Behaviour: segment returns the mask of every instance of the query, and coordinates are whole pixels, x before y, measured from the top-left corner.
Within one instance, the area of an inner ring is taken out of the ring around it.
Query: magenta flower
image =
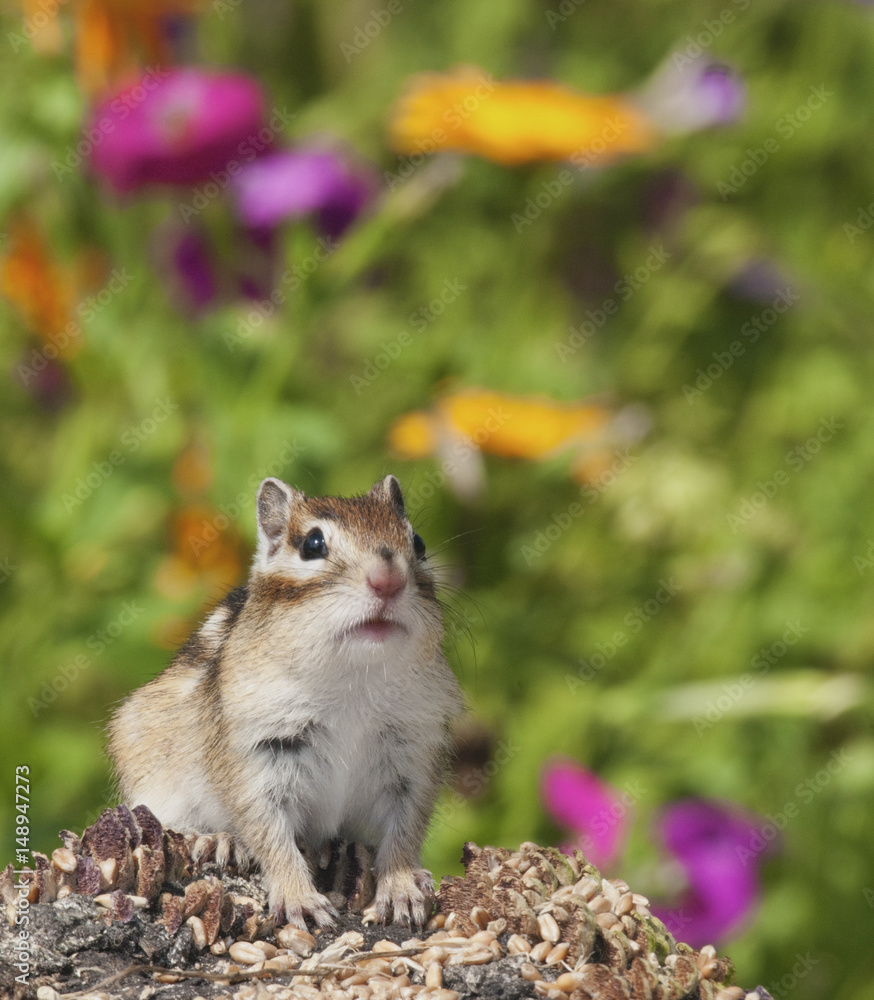
[[[565,760],[546,765],[542,772],[541,791],[547,809],[560,825],[574,831],[578,837],[575,842],[562,845],[561,850],[569,854],[578,846],[590,862],[599,868],[606,867],[622,854],[629,824],[629,808],[622,793],[590,771],[573,761]]]
[[[760,895],[756,846],[767,846],[758,833],[763,829],[763,820],[730,803],[691,798],[673,803],[664,810],[657,824],[657,830],[668,851],[675,856],[683,868],[688,882],[688,890],[678,903],[669,907],[652,906],[652,910],[675,936],[696,948],[722,940],[739,929],[755,910]]]
[[[230,163],[236,166],[270,147],[271,134],[264,127],[263,95],[255,79],[239,74],[221,74],[188,68],[147,74],[141,81],[104,102],[94,112],[88,132],[93,141],[92,168],[118,192],[128,192],[149,184],[193,184],[211,180],[220,185]]]
[[[247,165],[234,179],[233,186],[238,216],[245,225],[254,228],[274,228],[286,220],[313,214],[317,215],[320,227],[328,236],[337,237],[349,226],[369,200],[374,190],[374,184],[370,175],[360,168],[354,169],[335,153],[326,149],[304,148],[273,153]]]
[[[736,72],[722,64],[702,56],[687,56],[678,51],[660,66],[636,96],[636,103],[663,132],[671,134],[691,132],[713,126],[726,125],[740,118],[745,108],[746,94],[743,82]]]

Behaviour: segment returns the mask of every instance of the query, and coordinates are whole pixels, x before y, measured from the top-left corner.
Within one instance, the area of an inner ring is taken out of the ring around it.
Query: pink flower
[[[339,236],[355,218],[372,195],[374,184],[372,178],[361,169],[353,169],[337,153],[315,147],[275,152],[244,167],[233,182],[237,213],[245,225],[254,228],[273,228],[286,220],[312,214],[317,215],[321,229],[329,236]]]
[[[605,867],[619,857],[623,851],[629,823],[629,809],[623,800],[622,793],[590,771],[573,761],[565,760],[549,764],[543,769],[541,791],[546,807],[556,821],[577,834],[577,839],[574,843],[562,845],[564,853],[570,853],[578,846],[590,862],[599,868]]]
[[[767,843],[758,835],[765,821],[734,804],[691,798],[674,802],[665,808],[657,824],[658,833],[666,848],[680,862],[689,886],[682,898],[672,906],[652,906],[653,912],[677,938],[697,948],[709,943],[715,943],[738,931],[755,910],[760,894],[758,872],[760,851],[754,848]]]
[[[195,184],[209,180],[222,187],[229,163],[270,148],[270,136],[263,142],[257,133],[264,128],[263,95],[256,80],[240,74],[222,74],[190,68],[169,70],[159,78],[152,72],[96,108],[87,134],[95,137],[91,165],[117,192],[128,192],[150,184]]]

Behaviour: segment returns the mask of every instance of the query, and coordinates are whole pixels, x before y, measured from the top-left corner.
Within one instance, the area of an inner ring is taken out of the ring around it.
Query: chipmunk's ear
[[[400,518],[406,519],[406,512],[402,490],[399,481],[392,475],[387,475],[373,486],[370,491],[370,495],[391,503]]]
[[[290,513],[293,505],[298,499],[302,499],[303,495],[280,480],[273,478],[267,478],[260,484],[256,501],[257,513],[258,543],[256,557],[258,563],[263,566],[276,552],[287,534]]]

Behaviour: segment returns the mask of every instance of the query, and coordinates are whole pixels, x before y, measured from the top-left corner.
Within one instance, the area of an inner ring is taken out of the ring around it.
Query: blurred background
[[[349,2],[45,0],[3,6],[0,69],[0,352],[2,435],[0,610],[3,649],[1,858],[14,856],[14,767],[30,767],[29,847],[51,853],[61,827],[79,831],[115,800],[102,729],[116,701],[162,669],[212,602],[245,577],[255,535],[254,494],[261,477],[274,474],[313,495],[360,493],[389,471],[403,481],[412,521],[441,569],[449,657],[470,701],[454,775],[433,822],[424,860],[436,875],[457,873],[462,842],[577,844],[652,900],[681,939],[713,942],[734,958],[742,985],[763,984],[773,996],[874,998],[869,940],[874,926],[874,741],[871,727],[874,579],[874,357],[874,178],[871,168],[874,91],[874,10],[851,2],[508,0]]]

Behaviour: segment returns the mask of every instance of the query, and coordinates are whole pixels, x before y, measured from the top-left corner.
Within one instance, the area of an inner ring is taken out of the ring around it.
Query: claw
[[[337,911],[327,898],[318,893],[314,893],[305,900],[292,904],[285,901],[275,901],[271,899],[270,910],[276,916],[277,922],[290,924],[302,930],[306,930],[308,916],[319,927],[323,929],[329,929],[335,926],[339,916]]]
[[[385,877],[381,880],[372,909],[374,917],[382,923],[389,923],[393,917],[394,922],[406,926],[413,924],[420,926],[424,925],[434,892],[431,874],[423,869],[401,872]]]

